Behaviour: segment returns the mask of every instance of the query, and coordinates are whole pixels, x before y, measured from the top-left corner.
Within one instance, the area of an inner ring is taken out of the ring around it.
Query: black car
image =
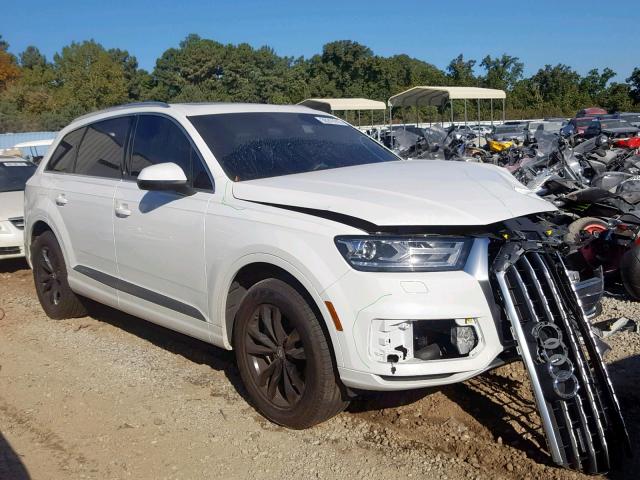
[[[625,138],[637,135],[640,130],[625,120],[620,118],[595,118],[589,125],[584,133],[584,138],[592,138],[602,134],[610,138]]]
[[[640,113],[627,112],[619,113],[619,117],[624,120],[628,122],[634,126],[640,128]]]

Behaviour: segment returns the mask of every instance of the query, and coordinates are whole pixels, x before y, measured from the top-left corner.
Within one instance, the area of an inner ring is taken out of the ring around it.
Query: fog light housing
[[[464,356],[469,354],[475,347],[478,343],[478,338],[474,327],[470,326],[456,326],[451,329],[451,343],[457,350],[459,354]]]

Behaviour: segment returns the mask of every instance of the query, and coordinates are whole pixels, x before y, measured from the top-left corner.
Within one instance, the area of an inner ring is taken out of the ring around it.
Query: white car
[[[26,245],[40,301],[48,316],[59,319],[85,314],[84,296],[226,349],[235,349],[238,367],[252,403],[270,420],[292,428],[306,428],[339,413],[359,390],[404,390],[464,381],[516,356],[516,340],[531,377],[554,461],[581,469],[581,458],[601,449],[618,424],[613,394],[596,404],[587,394],[592,385],[603,385],[607,378],[583,371],[587,356],[599,366],[593,346],[562,319],[587,326],[584,311],[602,283],[576,279],[562,264],[561,248],[544,213],[556,208],[521,185],[505,170],[489,165],[439,161],[405,161],[342,120],[307,107],[236,104],[149,104],[123,106],[83,117],[63,129],[26,189]],[[586,431],[581,419],[599,417],[604,405],[610,413],[600,430],[575,445],[562,436]],[[601,457],[592,466],[605,467]]]
[[[24,222],[23,216],[24,206],[24,191],[26,182],[36,169],[36,165],[19,157],[0,156],[0,260],[24,256],[24,240],[23,236]]]

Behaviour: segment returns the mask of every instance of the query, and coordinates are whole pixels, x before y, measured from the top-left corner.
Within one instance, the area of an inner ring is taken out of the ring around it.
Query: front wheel
[[[257,283],[249,289],[236,315],[233,336],[237,362],[242,379],[254,406],[266,417],[277,424],[296,429],[307,428],[328,419],[343,410],[349,404],[342,397],[328,341],[318,318],[305,300],[293,287],[278,279],[268,279]]]

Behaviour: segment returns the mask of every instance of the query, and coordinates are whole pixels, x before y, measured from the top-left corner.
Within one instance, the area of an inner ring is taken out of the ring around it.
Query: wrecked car
[[[307,428],[337,414],[362,390],[405,390],[460,382],[518,358],[526,367],[554,463],[592,473],[609,470],[614,452],[629,443],[620,409],[588,320],[603,288],[601,278],[580,278],[567,259],[567,249],[553,223],[555,207],[522,185],[505,170],[490,165],[436,160],[406,161],[345,122],[329,114],[298,106],[146,103],[119,107],[78,118],[62,131],[26,187],[25,242],[41,306],[52,319],[84,315],[88,298],[234,352],[249,400],[267,419],[290,428]]]

